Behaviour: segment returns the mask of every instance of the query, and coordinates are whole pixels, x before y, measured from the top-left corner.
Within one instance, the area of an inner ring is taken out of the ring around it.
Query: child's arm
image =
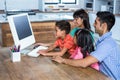
[[[40,54],[44,53],[45,54],[49,52],[50,51],[54,50],[57,46],[53,44],[54,45],[52,45],[46,50],[40,50],[39,49],[38,54]]]
[[[54,43],[36,43],[35,46],[39,45],[40,46],[50,46]]]
[[[62,56],[66,53],[68,49],[67,48],[63,48],[61,51],[57,52],[52,52],[44,53],[40,53],[41,55],[48,56]]]

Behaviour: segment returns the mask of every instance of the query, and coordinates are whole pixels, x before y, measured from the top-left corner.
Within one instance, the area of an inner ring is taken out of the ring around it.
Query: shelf
[[[109,11],[115,14],[120,14],[120,7],[119,3],[120,5],[120,0],[86,0],[85,3],[85,9],[90,10],[90,9],[94,11],[92,12],[103,11]],[[86,8],[86,4],[89,3],[91,5],[93,6],[87,6]],[[103,7],[103,8],[102,9],[102,7]]]

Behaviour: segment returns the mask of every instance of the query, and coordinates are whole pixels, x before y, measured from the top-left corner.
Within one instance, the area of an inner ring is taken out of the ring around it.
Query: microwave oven
[[[93,3],[91,2],[87,2],[86,5],[86,9],[88,9],[92,10],[93,8]]]

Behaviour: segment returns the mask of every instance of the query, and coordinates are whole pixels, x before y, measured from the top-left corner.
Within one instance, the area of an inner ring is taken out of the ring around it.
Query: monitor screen
[[[9,16],[8,17],[7,16],[10,27],[12,35],[14,40],[14,44],[17,46],[20,45],[21,47],[21,49],[23,49],[33,44],[34,42],[35,44],[35,40],[34,36],[30,22],[29,18],[27,13],[23,13],[25,14],[21,14]]]
[[[15,26],[18,36],[19,40],[24,39],[24,38],[29,36],[33,34],[32,33],[31,30],[29,26],[30,26],[26,15],[22,16],[18,16],[13,18]]]

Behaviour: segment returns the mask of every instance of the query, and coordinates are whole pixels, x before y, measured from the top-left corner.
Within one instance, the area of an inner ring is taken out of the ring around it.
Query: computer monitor
[[[20,49],[22,50],[26,48],[36,42],[35,41],[35,40],[33,32],[29,18],[27,13],[23,13],[25,14],[12,15],[7,17],[8,19],[8,20],[10,27],[14,42],[14,43],[16,46],[20,45]]]

